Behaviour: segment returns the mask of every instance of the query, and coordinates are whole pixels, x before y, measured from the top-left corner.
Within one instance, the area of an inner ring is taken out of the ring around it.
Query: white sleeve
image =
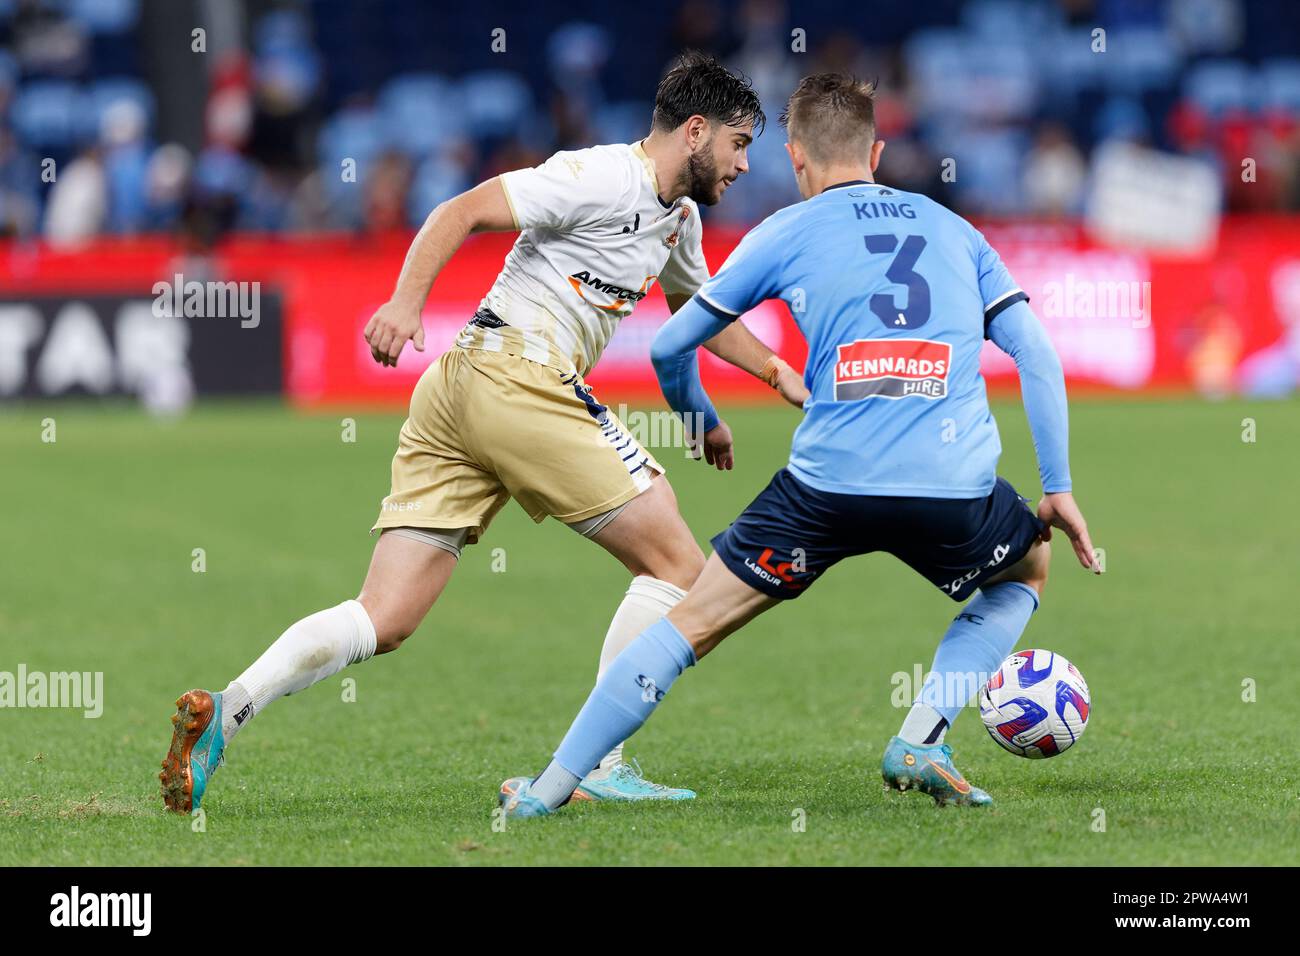
[[[540,166],[502,173],[500,177],[516,225],[520,230],[536,228],[567,231],[605,218],[621,197],[624,186],[621,173],[586,150],[558,152]]]
[[[693,213],[679,242],[673,249],[659,276],[660,287],[665,294],[692,296],[711,277],[702,250],[702,226],[697,208]]]

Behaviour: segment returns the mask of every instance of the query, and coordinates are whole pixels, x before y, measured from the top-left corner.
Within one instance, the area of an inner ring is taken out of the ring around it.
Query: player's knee
[[[644,561],[645,566],[638,569],[632,569],[634,574],[646,574],[688,591],[704,568],[705,557],[697,542],[687,534],[680,540],[664,542],[664,547]]]
[[[400,630],[376,631],[376,654],[384,654],[397,650],[402,644],[409,633],[403,634]]]
[[[366,610],[374,627],[376,636],[376,654],[388,653],[397,649],[418,628],[422,618],[405,609],[393,607],[371,597],[364,592],[357,598]]]
[[[418,622],[404,622],[399,619],[393,619],[376,626],[376,654],[382,654],[397,650],[402,644],[416,629]]]
[[[682,547],[675,563],[680,580],[671,582],[688,590],[693,585],[703,570],[707,558],[698,544],[692,536]]]

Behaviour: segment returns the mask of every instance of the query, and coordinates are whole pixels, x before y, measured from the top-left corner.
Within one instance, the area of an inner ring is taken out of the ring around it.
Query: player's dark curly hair
[[[821,162],[857,158],[869,150],[875,138],[874,108],[875,84],[844,73],[820,73],[804,77],[790,97],[779,119],[792,140],[798,139],[813,157]]]
[[[662,80],[657,90],[652,123],[657,130],[668,131],[676,129],[690,117],[698,114],[715,123],[738,126],[751,121],[756,136],[764,128],[766,120],[760,101],[749,80],[743,74],[729,70],[711,56],[694,51],[687,51],[680,56]]]

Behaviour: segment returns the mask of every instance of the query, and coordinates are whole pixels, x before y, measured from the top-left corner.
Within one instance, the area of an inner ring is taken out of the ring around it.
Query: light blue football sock
[[[913,708],[928,707],[950,726],[956,717],[1014,649],[1039,603],[1035,590],[1022,582],[1004,582],[982,588],[950,625],[937,650],[930,673]],[[926,736],[934,739],[913,742],[941,742],[943,730],[939,730],[937,737],[932,733]],[[907,734],[899,732],[904,739],[910,739]]]
[[[648,628],[621,652],[601,677],[555,753],[553,761],[531,787],[531,792],[553,809],[567,800],[579,780],[592,770],[612,747],[629,737],[644,724],[678,676],[697,661],[691,645],[667,618],[662,618]]]

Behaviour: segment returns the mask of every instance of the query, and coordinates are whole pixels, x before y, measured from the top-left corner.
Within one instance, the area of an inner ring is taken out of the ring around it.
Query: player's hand
[[[1051,529],[1055,527],[1066,533],[1082,566],[1096,574],[1101,574],[1101,568],[1092,545],[1085,520],[1070,492],[1058,492],[1044,495],[1038,507],[1038,517],[1046,526],[1041,535],[1043,541],[1051,540]]]
[[[719,470],[731,470],[734,464],[733,441],[732,434],[725,422],[719,421],[718,425],[704,434],[702,444],[704,457],[707,463],[713,465]]]
[[[412,309],[390,301],[380,308],[366,324],[363,335],[371,349],[374,360],[383,365],[395,367],[404,346],[409,339],[417,351],[424,351],[424,332],[419,309]]]
[[[810,396],[810,392],[805,385],[803,376],[788,365],[783,363],[783,367],[778,370],[775,382],[773,386],[786,401],[798,408],[802,408],[804,403]]]

